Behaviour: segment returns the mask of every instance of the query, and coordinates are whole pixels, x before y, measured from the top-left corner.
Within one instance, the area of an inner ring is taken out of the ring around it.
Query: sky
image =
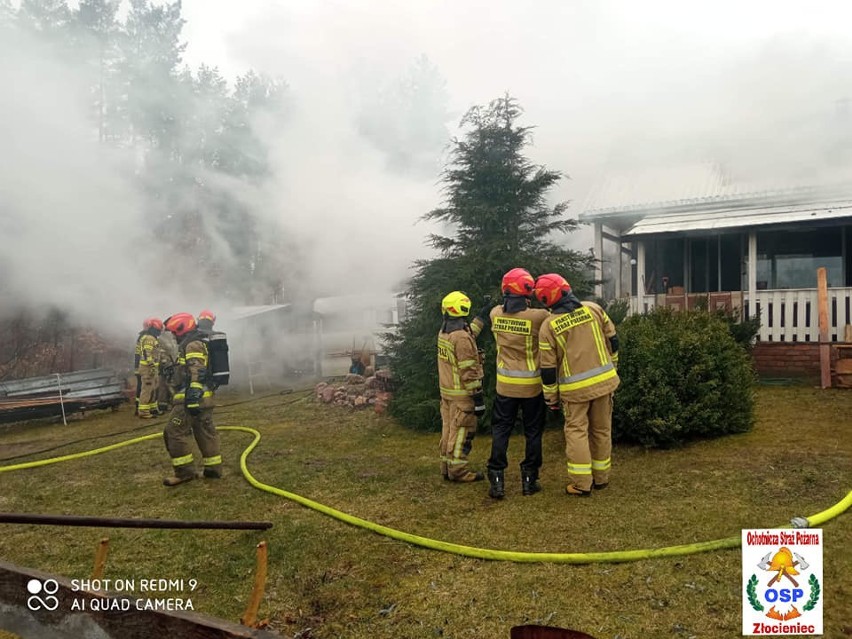
[[[529,159],[567,176],[550,195],[553,202],[569,200],[572,218],[599,200],[596,186],[607,176],[641,174],[646,197],[663,198],[692,188],[666,175],[669,167],[722,165],[725,173],[745,180],[806,181],[842,171],[852,125],[839,105],[852,96],[852,41],[848,37],[852,6],[844,2],[692,1],[686,2],[591,0],[408,0],[401,2],[354,0],[183,0],[185,63],[217,66],[230,81],[250,69],[286,80],[294,100],[291,122],[271,143],[273,176],[261,197],[270,220],[281,222],[300,245],[311,248],[306,287],[318,296],[398,289],[414,259],[431,255],[423,240],[432,229],[419,218],[441,203],[439,172],[447,155],[438,151],[414,174],[390,170],[387,158],[358,132],[356,113],[425,55],[445,81],[449,106],[448,135],[457,135],[461,114],[509,92],[526,110],[520,124],[535,126]],[[120,162],[86,139],[86,114],[75,109],[65,82],[76,70],[52,67],[23,47],[0,43],[0,83],[13,89],[0,97],[0,194],[15,202],[17,217],[0,219],[0,271],[15,281],[14,296],[76,304],[88,320],[121,309],[121,321],[135,327],[140,317],[217,304],[211,299],[176,299],[161,275],[161,265],[147,264],[137,242],[144,236],[144,212],[119,174]],[[564,239],[572,247],[585,250],[592,244],[589,228]]]

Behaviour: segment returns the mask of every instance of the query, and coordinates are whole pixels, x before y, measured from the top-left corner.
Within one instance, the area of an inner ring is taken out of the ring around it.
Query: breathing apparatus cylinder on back
[[[211,382],[216,386],[228,385],[230,373],[229,366],[229,349],[227,341],[227,337],[224,332],[214,331],[204,338],[208,345],[209,363],[209,368],[211,376]]]

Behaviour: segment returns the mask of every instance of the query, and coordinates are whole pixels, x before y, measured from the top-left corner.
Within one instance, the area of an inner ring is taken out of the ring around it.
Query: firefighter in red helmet
[[[154,418],[158,413],[157,393],[159,380],[158,341],[163,329],[163,322],[157,318],[146,318],[143,323],[143,329],[139,334],[136,344],[135,355],[137,382],[136,409],[138,416],[143,419]]]
[[[174,475],[163,480],[165,486],[174,486],[195,478],[195,464],[192,446],[193,436],[202,454],[204,478],[221,478],[222,461],[219,436],[213,424],[213,410],[214,404],[212,382],[209,367],[209,354],[207,345],[194,317],[188,313],[177,313],[166,320],[165,328],[175,335],[178,345],[178,359],[172,380],[175,389],[173,407],[164,431],[165,444],[171,459]]]
[[[612,395],[619,383],[615,365],[617,361],[618,340],[613,323],[601,307],[593,302],[582,302],[574,295],[568,282],[560,274],[541,275],[536,281],[534,293],[537,299],[551,310],[552,314],[540,329],[540,347],[541,369],[545,401],[552,410],[564,409],[564,428],[569,482],[565,493],[575,496],[590,496],[593,488],[602,489],[608,485],[611,465],[611,437]]]
[[[491,410],[492,448],[488,463],[489,495],[497,500],[504,497],[504,470],[508,466],[507,453],[509,441],[519,409],[522,413],[525,439],[525,458],[520,462],[522,494],[528,496],[540,491],[538,478],[542,460],[542,437],[545,421],[545,407],[539,365],[539,329],[550,313],[544,309],[530,307],[530,299],[533,293],[535,280],[529,272],[522,268],[513,268],[503,276],[501,284],[503,303],[493,308],[487,303],[472,324],[474,335],[489,327],[496,341],[496,396]]]
[[[442,432],[440,444],[441,472],[445,479],[458,482],[472,482],[484,480],[484,474],[468,469],[468,458],[476,432],[477,418],[485,413],[485,407],[481,382],[483,375],[482,367],[475,341],[467,321],[471,304],[470,299],[461,291],[453,291],[442,299],[443,322],[437,341],[437,363],[441,404]]]
[[[211,311],[205,309],[200,312],[197,318],[197,326],[199,331],[208,334],[212,332],[216,319],[216,315]]]

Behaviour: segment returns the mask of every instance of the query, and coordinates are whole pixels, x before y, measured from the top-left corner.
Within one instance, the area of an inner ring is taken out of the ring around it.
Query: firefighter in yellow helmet
[[[489,496],[496,499],[504,498],[504,470],[508,466],[507,453],[509,439],[514,427],[518,411],[522,411],[525,440],[525,456],[520,465],[523,496],[532,495],[540,490],[538,478],[542,460],[542,437],[545,421],[545,409],[539,364],[539,330],[550,313],[544,309],[530,307],[530,299],[533,293],[535,280],[529,272],[522,268],[513,268],[504,275],[501,284],[503,303],[493,308],[487,303],[470,326],[475,336],[489,326],[495,339],[497,349],[496,362],[496,395],[491,415],[492,438],[491,454],[488,462]]]
[[[159,362],[157,357],[158,341],[163,329],[163,322],[157,318],[149,318],[143,321],[143,328],[137,339],[135,353],[137,384],[136,408],[138,417],[145,419],[154,418],[158,413],[157,393],[159,378]]]
[[[477,425],[477,418],[485,413],[482,385],[483,370],[475,340],[467,321],[471,305],[470,299],[461,291],[453,291],[442,299],[443,323],[437,339],[437,358],[441,405],[442,429],[440,444],[441,471],[445,479],[458,482],[472,482],[484,480],[482,472],[473,472],[468,467],[468,459]]]
[[[548,407],[554,410],[564,409],[564,428],[569,481],[565,493],[575,496],[590,496],[593,488],[602,489],[608,485],[611,462],[611,437],[612,395],[620,382],[614,365],[617,361],[618,341],[614,325],[601,307],[593,302],[582,302],[574,295],[568,282],[558,274],[545,274],[536,279],[534,294],[553,313],[540,330],[540,359],[544,396]]]
[[[165,486],[174,486],[195,478],[195,465],[192,446],[193,436],[203,456],[203,476],[209,478],[220,478],[222,465],[219,436],[213,424],[213,412],[214,402],[209,369],[209,354],[203,333],[198,330],[195,318],[190,313],[177,313],[166,320],[164,328],[174,334],[178,342],[178,358],[173,378],[175,390],[173,407],[164,431],[165,444],[171,459],[175,474],[162,480]]]

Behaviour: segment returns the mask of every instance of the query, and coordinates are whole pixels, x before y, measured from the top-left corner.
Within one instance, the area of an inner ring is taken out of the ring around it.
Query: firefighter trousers
[[[170,456],[175,475],[180,478],[186,478],[195,475],[195,463],[192,444],[193,437],[201,452],[203,467],[208,475],[221,476],[222,461],[219,435],[213,424],[213,407],[202,408],[199,415],[190,415],[183,404],[179,403],[173,407],[168,421],[164,429],[164,439],[166,448]]]
[[[136,415],[138,415],[139,407],[139,399],[141,392],[142,383],[141,380],[141,376],[137,372],[135,375],[136,384],[135,395],[135,405]]]
[[[160,375],[156,396],[159,409],[162,414],[169,410],[172,404],[172,397],[174,392],[166,378],[162,375]]]
[[[140,417],[146,417],[150,416],[158,410],[157,392],[159,381],[159,377],[157,368],[152,366],[140,366],[139,371],[139,381],[137,385],[138,392],[137,399],[137,403],[138,413]]]
[[[523,423],[523,430],[526,442],[524,459],[520,465],[522,473],[530,473],[537,477],[542,463],[542,437],[545,421],[545,404],[543,394],[528,398],[507,397],[498,393],[495,398],[491,420],[492,432],[492,441],[491,454],[487,464],[488,470],[504,470],[508,465],[507,452],[510,438],[516,422],[518,410],[522,411]]]
[[[611,464],[611,437],[612,393],[586,402],[563,402],[565,417],[564,427],[568,475],[571,483],[577,488],[586,491],[591,489],[593,484],[608,484]]]
[[[449,400],[441,398],[442,433],[439,447],[442,472],[446,465],[447,475],[450,480],[464,480],[471,472],[468,468],[468,456],[471,450],[477,424],[477,420],[473,411],[474,403],[472,398],[461,398],[457,400]]]

